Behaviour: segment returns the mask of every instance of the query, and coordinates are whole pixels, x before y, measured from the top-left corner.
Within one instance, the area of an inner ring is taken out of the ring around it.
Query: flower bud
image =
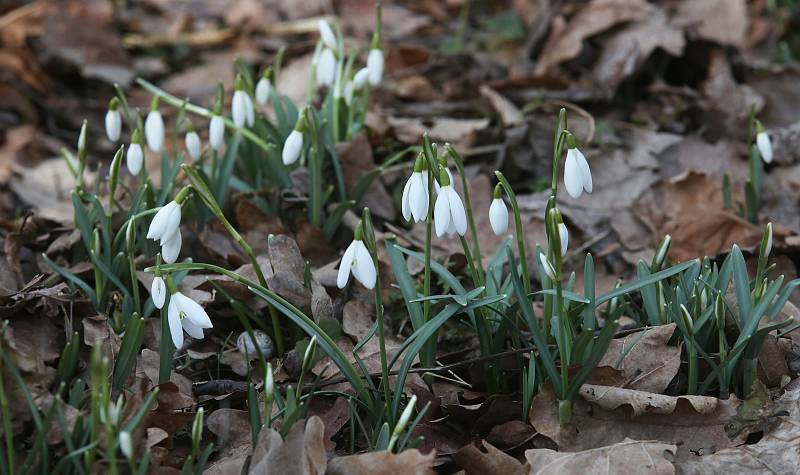
[[[368,55],[367,66],[369,72],[368,77],[369,83],[373,86],[378,85],[382,79],[384,71],[384,57],[382,49],[371,49]]]
[[[112,142],[116,142],[120,139],[121,131],[122,119],[120,111],[118,110],[119,100],[115,97],[110,102],[105,118],[105,128],[108,139]]]

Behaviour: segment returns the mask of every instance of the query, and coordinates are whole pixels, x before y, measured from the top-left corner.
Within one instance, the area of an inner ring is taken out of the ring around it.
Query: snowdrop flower
[[[434,208],[434,221],[437,238],[445,234],[450,235],[457,233],[462,236],[466,233],[467,227],[467,219],[465,209],[460,197],[451,184],[445,169],[442,169],[440,173],[441,188],[436,200]]]
[[[269,98],[272,86],[269,78],[265,75],[260,78],[256,86],[255,91],[255,96],[257,104],[266,104]]]
[[[155,152],[159,152],[163,145],[165,132],[163,119],[157,108],[158,106],[158,97],[156,96],[153,100],[150,111],[146,118],[144,128],[145,136],[148,148]]]
[[[773,153],[771,140],[760,121],[756,121],[757,130],[756,139],[756,144],[760,155],[765,163],[771,163],[773,158]]]
[[[151,223],[146,236],[148,239],[159,240],[162,245],[176,234],[179,230],[181,218],[181,207],[179,203],[173,200],[161,208],[155,215]]]
[[[133,456],[133,449],[131,436],[129,432],[124,430],[119,432],[119,441],[120,449],[124,455],[127,459],[131,460]]]
[[[104,424],[109,423],[116,426],[120,419],[123,407],[123,398],[121,394],[115,403],[110,401],[106,407],[101,406],[100,415],[101,422]]]
[[[161,255],[166,263],[174,263],[179,255],[182,244],[182,238],[180,230],[177,230],[172,236],[162,243]]]
[[[424,221],[427,217],[429,203],[428,200],[427,172],[424,166],[425,162],[425,158],[420,154],[415,162],[414,169],[410,177],[405,184],[402,196],[402,212],[403,216],[406,221],[411,221],[413,216],[414,222]]]
[[[584,190],[590,194],[593,188],[591,171],[584,155],[573,144],[568,149],[566,157],[564,176],[564,183],[566,190],[571,197],[575,198],[579,198]]]
[[[211,117],[209,124],[209,142],[212,149],[219,151],[223,143],[224,137],[225,126],[223,118],[220,115],[216,114]]]
[[[201,305],[186,296],[180,292],[175,292],[171,296],[168,308],[168,320],[171,337],[176,348],[182,348],[184,340],[183,332],[184,330],[192,337],[198,339],[204,339],[203,329],[212,328],[213,326],[209,317]]]
[[[338,42],[337,37],[329,23],[326,20],[322,19],[318,21],[318,26],[321,39],[326,48],[333,50],[338,49]]]
[[[122,118],[119,109],[119,99],[115,97],[109,102],[109,106],[105,118],[105,128],[108,139],[112,142],[116,142],[119,140],[121,133]]]
[[[86,148],[87,133],[88,125],[88,121],[84,120],[81,127],[77,144],[77,147],[79,154],[84,152]]]
[[[544,253],[539,253],[539,259],[545,273],[551,280],[556,280],[556,274],[554,269],[552,265],[545,255]]]
[[[506,205],[501,195],[502,189],[500,184],[497,184],[494,190],[494,197],[489,210],[489,216],[490,224],[495,234],[499,236],[507,233],[509,215]]]
[[[560,222],[558,225],[558,231],[560,242],[561,252],[561,256],[564,257],[567,252],[569,240],[569,236],[568,229],[564,223]]]
[[[151,297],[156,308],[159,309],[163,308],[165,302],[167,289],[164,279],[160,276],[156,276],[153,280],[151,287]]]
[[[253,126],[254,122],[254,106],[251,98],[243,88],[243,80],[238,76],[236,83],[236,89],[233,96],[232,103],[232,114],[233,120],[237,127]]]
[[[379,48],[372,48],[369,53],[367,59],[368,77],[369,83],[373,86],[378,85],[382,80],[384,69],[384,58],[383,51]]]
[[[320,54],[316,66],[316,78],[317,84],[330,87],[334,84],[336,73],[336,67],[337,67],[335,55],[331,49],[325,47]]]
[[[137,128],[133,133],[132,140],[126,154],[126,165],[130,173],[135,176],[141,171],[144,159],[144,154],[141,143],[141,132]]]
[[[369,75],[369,70],[366,66],[357,72],[354,76],[353,81],[355,88],[361,90],[367,82]]]
[[[289,165],[295,163],[299,158],[303,148],[303,131],[305,127],[305,111],[304,109],[297,121],[294,130],[289,135],[284,143],[282,151],[282,160],[285,165]]]
[[[196,132],[191,122],[189,123],[185,137],[185,146],[188,153],[193,160],[196,160],[200,158],[202,146],[199,136]]]
[[[354,234],[354,239],[345,251],[340,264],[337,279],[337,286],[342,289],[346,285],[351,273],[363,286],[369,289],[373,289],[376,282],[377,272],[372,257],[363,241],[363,224],[359,221]]]
[[[348,81],[344,87],[344,95],[345,101],[348,106],[351,105],[354,96],[355,86],[354,81]]]

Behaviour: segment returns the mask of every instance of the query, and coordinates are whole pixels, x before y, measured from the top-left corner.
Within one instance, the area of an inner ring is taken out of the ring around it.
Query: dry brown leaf
[[[434,142],[450,143],[458,150],[466,150],[470,148],[477,137],[477,133],[489,126],[489,119],[467,119],[444,117],[439,117],[428,119],[404,117],[388,117],[388,122],[393,129],[397,139],[406,144],[418,144],[422,135],[426,132]]]
[[[584,474],[621,473],[628,475],[670,475],[676,472],[671,460],[677,449],[675,445],[654,441],[640,441],[627,439],[612,445],[579,452],[559,452],[548,449],[534,449],[525,451],[525,456],[529,465],[528,475]]]
[[[322,475],[326,473],[327,459],[324,443],[324,424],[319,417],[313,416],[307,420],[298,420],[284,439],[274,429],[262,430],[252,456],[249,473],[253,475],[277,473],[288,475]]]
[[[512,102],[504,96],[487,85],[482,85],[480,89],[481,94],[490,104],[495,111],[499,116],[502,124],[506,127],[512,127],[521,124],[524,120],[524,116],[518,107]]]
[[[622,370],[625,381],[624,388],[657,393],[663,392],[680,369],[681,362],[680,357],[682,349],[678,346],[668,346],[669,341],[677,325],[671,324],[646,329],[640,332],[636,332],[611,341],[605,354],[599,363],[598,367],[609,366]]]
[[[741,137],[735,133],[746,123],[750,114],[759,112],[764,107],[764,99],[750,85],[738,83],[734,78],[733,73],[724,53],[718,50],[714,50],[710,58],[708,68],[708,77],[701,86],[700,90],[703,94],[705,100],[703,105],[707,115],[704,122],[709,124],[711,132]]]
[[[352,190],[361,177],[376,168],[371,145],[365,133],[360,133],[348,141],[336,144],[336,151],[341,161],[345,185],[348,190]],[[392,199],[382,182],[380,175],[370,185],[362,199],[363,205],[369,207],[372,213],[384,219],[392,221],[396,218],[396,211],[392,203]]]
[[[601,447],[620,442],[628,438],[635,440],[656,440],[677,445],[677,458],[684,458],[699,454],[712,453],[732,445],[724,427],[735,418],[740,401],[734,399],[726,400],[697,396],[679,398],[617,388],[584,385],[573,406],[573,415],[571,423],[566,425],[559,424],[557,399],[551,387],[546,384],[533,400],[530,422],[540,434],[553,440],[561,451],[575,452]],[[634,407],[638,409],[639,415],[634,411]]]
[[[746,0],[683,0],[676,14],[680,21],[688,26],[690,30],[695,29],[697,37],[726,45],[740,46],[744,42],[749,21]]]
[[[553,28],[544,46],[534,71],[538,75],[542,75],[554,66],[562,62],[575,57],[580,53],[583,40],[617,25],[625,22],[641,20],[652,14],[654,9],[653,5],[644,0],[593,0],[572,17],[562,29]]]
[[[327,475],[374,475],[378,473],[389,475],[434,475],[435,471],[431,468],[435,458],[435,451],[424,455],[414,448],[397,454],[386,451],[374,452],[338,457],[331,460],[328,465]]]
[[[31,206],[38,216],[65,224],[73,222],[74,212],[70,195],[71,190],[75,187],[76,181],[62,160],[53,159],[44,161],[34,167],[25,167],[14,164],[13,169],[18,178],[10,181],[11,188],[23,201]],[[89,182],[93,181],[92,174],[87,171],[86,176]]]
[[[453,459],[462,467],[467,475],[497,474],[518,475],[522,475],[526,473],[526,468],[518,460],[495,447],[488,442],[479,440],[472,444],[468,444],[453,455]]]
[[[246,446],[248,452],[251,446],[251,427],[248,411],[225,408],[220,408],[210,413],[206,418],[205,425],[208,429],[218,437],[215,447],[221,450],[224,454],[229,455],[232,450],[242,446]]]

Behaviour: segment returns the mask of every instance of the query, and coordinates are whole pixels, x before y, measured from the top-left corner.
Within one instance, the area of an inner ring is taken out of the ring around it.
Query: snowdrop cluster
[[[160,242],[162,258],[168,263],[174,263],[179,255],[182,242],[180,229],[181,213],[181,207],[179,203],[175,201],[171,201],[157,212],[151,223],[146,237]]]

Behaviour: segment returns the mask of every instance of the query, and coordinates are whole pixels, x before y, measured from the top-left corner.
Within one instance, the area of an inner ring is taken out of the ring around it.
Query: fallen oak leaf
[[[560,452],[549,449],[531,449],[524,453],[530,469],[527,474],[534,475],[542,475],[571,473],[576,474],[623,473],[627,475],[674,474],[675,468],[669,458],[676,453],[677,446],[656,441],[638,441],[625,438],[622,442],[611,445],[579,452]]]
[[[681,348],[677,346],[670,346],[669,342],[676,328],[676,323],[646,329],[612,340],[598,367],[608,366],[622,370],[625,380],[624,388],[659,393],[664,391],[680,369],[681,362],[680,358]]]
[[[253,475],[258,474],[279,473],[287,475],[324,475],[328,466],[324,442],[324,425],[321,419],[315,415],[307,420],[300,420],[296,422],[287,435],[285,441],[275,429],[266,429],[261,431],[251,461],[249,474]]]
[[[397,454],[387,451],[371,452],[334,458],[329,463],[326,475],[373,475],[377,473],[392,474],[433,475],[436,473],[432,468],[435,457],[435,450],[428,454],[423,454],[414,448]]]

